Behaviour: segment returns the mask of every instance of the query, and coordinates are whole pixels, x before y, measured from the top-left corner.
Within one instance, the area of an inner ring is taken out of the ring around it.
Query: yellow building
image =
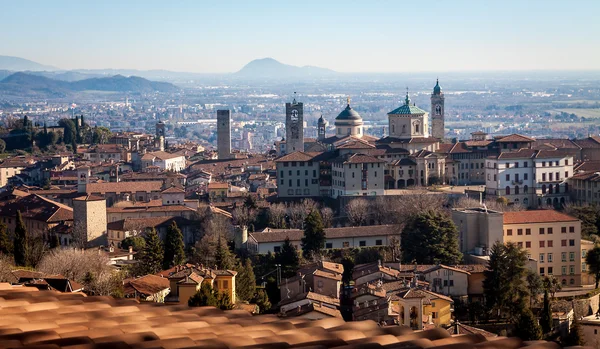
[[[585,267],[581,237],[581,220],[553,210],[530,210],[517,212],[505,212],[503,218],[503,230],[504,242],[512,242],[525,249],[530,258],[537,261],[538,273],[542,276],[551,275],[557,278],[563,286],[578,286],[589,283],[587,273],[581,271]]]
[[[414,329],[422,329],[425,324],[432,324],[437,327],[450,325],[453,306],[453,300],[449,297],[421,288],[416,287],[412,287],[393,294],[391,298],[392,302],[392,309],[397,310],[398,316],[399,324],[409,326]]]
[[[220,293],[225,293],[229,295],[232,303],[236,302],[235,281],[236,271],[228,270],[218,270],[205,268],[188,264],[188,265],[174,267],[170,270],[160,274],[167,274],[169,280],[171,293],[165,299],[165,303],[170,303],[187,304],[189,299],[205,284],[209,284],[213,289]]]
[[[209,197],[211,201],[222,201],[226,199],[228,194],[229,188],[229,184],[227,183],[216,182],[212,182],[208,184],[207,189]]]

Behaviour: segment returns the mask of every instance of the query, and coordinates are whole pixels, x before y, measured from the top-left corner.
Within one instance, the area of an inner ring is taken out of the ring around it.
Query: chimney
[[[130,245],[128,251],[129,249],[128,253],[129,251],[129,254],[133,253],[133,247],[131,246]]]

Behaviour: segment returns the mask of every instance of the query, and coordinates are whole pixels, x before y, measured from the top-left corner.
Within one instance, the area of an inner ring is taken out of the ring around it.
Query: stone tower
[[[304,151],[304,148],[303,103],[298,103],[295,97],[291,103],[286,103],[286,153],[289,154],[298,151]]]
[[[73,214],[74,218],[73,225],[73,232],[75,240],[85,244],[88,247],[103,245],[107,245],[107,227],[106,200],[101,197],[96,197],[88,195],[73,199]]]
[[[436,80],[436,84],[433,90],[431,97],[431,106],[432,128],[432,136],[441,140],[444,139],[445,134],[444,127],[444,116],[445,112],[444,107],[444,96],[440,86],[439,85],[439,80]]]
[[[78,168],[77,167],[78,187],[78,193],[87,193],[87,186],[90,182],[89,183],[89,179],[91,175],[91,171],[89,167],[87,166],[82,166]]]
[[[231,123],[230,110],[217,110],[217,143],[218,159],[227,159],[231,158]]]
[[[166,127],[163,121],[158,121],[155,127],[156,127],[155,134],[155,147],[161,149],[159,150],[164,151],[165,145],[165,131]]]
[[[318,120],[318,136],[317,140],[321,141],[325,139],[326,137],[326,121],[324,120],[322,114],[321,116]]]

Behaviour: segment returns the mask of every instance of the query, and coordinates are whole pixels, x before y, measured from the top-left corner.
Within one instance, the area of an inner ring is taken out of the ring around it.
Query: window
[[[569,246],[575,246],[575,240],[574,239],[570,239],[569,242]]]
[[[348,248],[349,246],[349,242],[345,241],[346,242],[342,242],[344,243],[342,244],[344,248]]]
[[[561,273],[562,275],[566,275],[567,271],[567,267],[566,266],[562,266],[561,269]]]
[[[510,195],[510,188],[511,187],[507,186],[506,185],[505,192],[506,195]]]
[[[507,236],[512,236],[512,229],[508,229],[507,232]]]
[[[228,280],[223,280],[223,288],[226,289],[228,288]]]
[[[586,272],[587,271],[586,268],[586,263],[582,263],[582,272]]]
[[[506,174],[505,179],[506,177],[506,181],[510,181],[510,174]]]
[[[531,235],[531,229],[530,228],[526,228],[525,233],[527,235]]]
[[[523,230],[521,229],[517,229],[517,235],[523,235]]]
[[[569,273],[570,275],[574,275],[575,271],[574,268],[575,267],[571,265],[570,267],[569,265]],[[571,279],[571,283],[574,283],[573,280],[574,279]]]
[[[551,275],[553,274],[553,267],[548,267],[548,274]]]
[[[549,263],[553,262],[553,255],[552,253],[548,253],[547,258],[547,259]]]
[[[566,240],[561,240],[561,246],[563,247],[567,246],[567,240],[565,239]]]
[[[540,273],[542,276],[545,272],[544,267],[540,267],[539,271],[540,269]]]
[[[575,253],[573,252],[569,252],[569,261],[575,261]]]
[[[569,233],[574,233],[575,231],[575,230],[574,226],[570,226],[569,229]]]
[[[365,247],[366,245],[366,241],[359,241],[359,246],[361,247]]]
[[[382,245],[382,240],[376,240],[376,241],[375,245],[380,246]]]
[[[275,246],[274,248],[274,252],[277,253],[281,251],[281,246]]]
[[[545,246],[545,242],[546,241],[543,240],[539,241],[539,246],[540,248],[544,248]]]
[[[539,234],[541,235],[545,234],[545,228],[539,228]]]
[[[553,234],[553,228],[552,227],[548,227],[547,232],[549,234]]]
[[[531,248],[531,241],[526,241],[525,247],[527,248]]]
[[[582,259],[586,258],[587,252],[587,250],[583,249],[582,252]]]
[[[561,227],[561,233],[567,233],[567,228],[565,227]]]
[[[539,256],[539,260],[537,260],[541,263],[545,262],[544,261],[544,253],[540,253]]]
[[[326,249],[331,249],[332,247],[332,243],[326,243]]]

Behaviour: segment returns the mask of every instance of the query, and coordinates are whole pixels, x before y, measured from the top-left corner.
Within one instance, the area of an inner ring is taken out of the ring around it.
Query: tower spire
[[[294,96],[292,104],[297,104],[296,99],[296,92],[294,92]]]
[[[409,89],[407,86],[406,89],[407,93],[406,91],[405,105],[410,105],[409,91]]]
[[[347,96],[347,104],[349,107],[351,100],[350,96]]]

